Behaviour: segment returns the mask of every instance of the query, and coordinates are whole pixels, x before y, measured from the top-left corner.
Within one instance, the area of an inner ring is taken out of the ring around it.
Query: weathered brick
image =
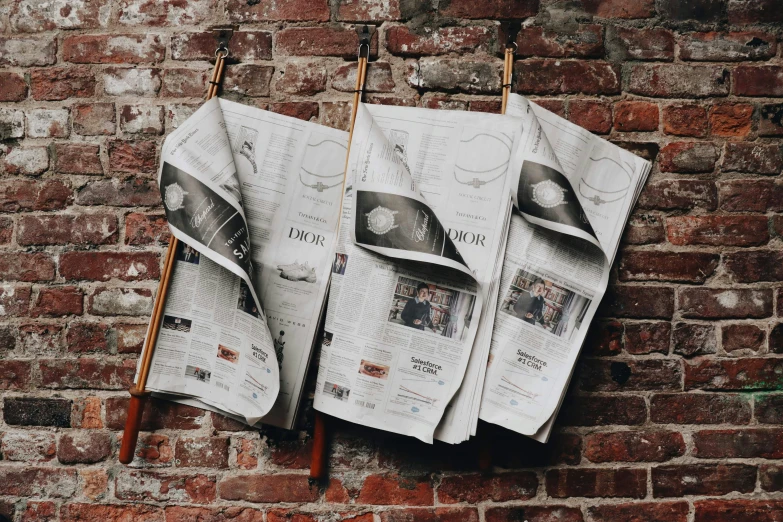
[[[147,324],[115,324],[116,340],[118,353],[140,353],[143,345],[147,329]]]
[[[485,61],[469,61],[453,59],[423,58],[413,65],[408,80],[409,84],[413,87],[431,90],[450,91],[456,91],[476,94],[499,93],[501,88],[501,75],[502,71],[500,65]]]
[[[282,21],[313,21],[324,22],[329,20],[330,13],[327,0],[295,0],[283,2],[268,3],[264,2],[254,3],[249,3],[244,0],[229,0],[226,7],[230,20],[237,22]]]
[[[721,210],[732,212],[764,212],[770,210],[783,210],[783,183],[770,180],[746,179],[723,181],[719,183],[720,203]]]
[[[35,37],[30,37],[9,36],[5,37],[0,37],[0,66],[26,67],[37,66],[44,66],[54,64],[56,61],[57,42],[55,36]]]
[[[61,511],[60,518],[61,522],[87,522],[107,520],[143,522],[163,522],[164,518],[164,514],[163,509],[159,507],[141,504],[137,505],[117,505],[73,503],[63,505]]]
[[[229,439],[224,437],[211,437],[203,438],[180,438],[177,442],[175,448],[175,453],[178,467],[193,467],[228,468],[229,450]]]
[[[196,407],[179,404],[154,398],[149,400],[142,417],[141,430],[150,431],[165,429],[180,430],[197,430],[203,425],[205,417],[205,411]],[[122,430],[125,424],[129,403],[129,399],[126,394],[120,397],[113,397],[105,399],[106,417],[106,428],[113,430]]]
[[[160,69],[151,68],[131,68],[109,67],[103,70],[102,76],[104,84],[104,93],[111,96],[128,96],[151,97],[156,96],[161,87]]]
[[[725,152],[722,166],[724,171],[738,171],[762,174],[779,175],[783,166],[783,156],[780,145],[774,144],[770,145],[749,143],[727,143],[725,146]]]
[[[574,507],[551,505],[544,506],[528,505],[522,506],[488,507],[485,512],[485,518],[486,522],[514,522],[522,520],[529,522],[546,522],[550,521],[567,522],[583,522],[582,512],[579,508]],[[461,518],[457,520],[466,520]]]
[[[606,134],[612,129],[612,112],[610,104],[606,102],[595,100],[573,100],[569,102],[568,120],[592,132],[600,134]]]
[[[126,174],[153,175],[157,169],[156,155],[157,153],[157,145],[154,141],[148,140],[118,140],[113,140],[108,143],[109,169],[112,173]]]
[[[242,507],[220,507],[214,508],[179,506],[167,506],[165,510],[166,522],[221,522],[225,521],[246,522],[264,522],[264,511]],[[285,514],[281,516],[280,522],[284,522],[289,520],[293,522],[310,522],[309,517],[305,518],[305,515],[295,514],[290,518],[291,513],[284,509]],[[267,522],[279,522],[270,511],[267,516]]]
[[[678,136],[683,136],[702,137],[706,135],[708,126],[707,112],[705,108],[699,105],[687,104],[672,104],[664,107],[663,112],[663,129],[665,133]]]
[[[123,25],[134,26],[179,26],[200,23],[207,19],[212,11],[216,9],[218,3],[214,0],[192,0],[186,3],[179,2],[175,0],[122,0],[119,7],[119,15],[118,22]]]
[[[27,96],[28,91],[27,84],[23,76],[19,74],[11,72],[0,72],[0,102],[14,102],[23,101]]]
[[[247,65],[232,66],[226,71],[223,83],[223,92],[251,97],[270,96],[270,84],[274,71],[274,67],[263,65]]]
[[[220,498],[227,500],[241,500],[247,502],[264,502],[268,503],[283,502],[312,502],[318,499],[318,490],[309,487],[306,475],[280,474],[276,475],[245,475],[226,477],[219,484]]]
[[[22,0],[15,3],[10,18],[12,28],[16,31],[23,32],[33,32],[50,31],[58,29],[96,29],[107,25],[111,7],[108,0],[101,0],[89,1],[80,0],[68,2],[61,1],[47,2],[42,3],[35,0]]]
[[[783,96],[783,66],[770,65],[768,66],[760,66],[740,65],[733,69],[733,93],[740,96]]]
[[[6,283],[0,286],[0,305],[4,309],[6,318],[15,316],[26,315],[30,304],[31,290],[30,286],[19,286]]]
[[[756,325],[739,323],[735,324],[723,325],[721,335],[723,349],[728,352],[745,349],[756,351],[761,348],[764,343],[765,337],[765,331]]]
[[[59,286],[57,287],[45,287],[40,289],[38,296],[30,312],[30,317],[57,317],[69,315],[81,315],[83,311],[83,304],[84,296],[82,291],[76,287],[68,286]]]
[[[26,114],[26,133],[28,137],[35,138],[66,138],[70,135],[69,116],[70,114],[68,109],[31,109]]]
[[[739,359],[709,359],[701,360],[693,364],[685,363],[685,389],[724,390],[738,390],[736,391],[778,389],[783,383],[783,360],[774,358],[743,358]]]
[[[637,132],[654,131],[658,129],[659,123],[659,115],[658,106],[652,103],[636,101],[626,101],[615,104],[614,127],[616,130],[626,132]]]
[[[547,494],[553,498],[582,497],[625,497],[642,498],[646,495],[647,485],[647,472],[643,469],[570,469],[560,469],[548,470],[545,475]]]
[[[152,310],[152,292],[146,289],[128,288],[107,288],[99,287],[90,293],[88,300],[90,313],[102,316],[122,315],[139,316],[149,316]]]
[[[189,32],[172,35],[171,44],[171,58],[175,60],[213,60],[215,55],[216,41],[213,32]],[[233,33],[230,43],[231,59],[243,61],[270,60],[272,56],[272,33],[267,31],[240,31]]]
[[[720,255],[703,252],[677,252],[655,251],[628,251],[622,253],[619,266],[619,277],[621,281],[665,281],[703,283],[715,272],[720,259]]]
[[[59,262],[61,275],[67,279],[105,281],[116,278],[126,281],[131,281],[149,279],[156,279],[160,276],[159,256],[152,252],[66,252],[61,254]]]
[[[663,522],[684,522],[688,521],[689,506],[687,502],[647,502],[643,503],[636,503],[601,505],[587,508],[588,518],[590,522]]]
[[[709,499],[694,502],[695,510],[694,522],[774,522],[783,508],[783,502],[776,500],[746,500],[742,499],[732,500],[717,500]]]
[[[771,58],[775,55],[776,47],[775,36],[757,31],[750,32],[707,32],[686,34],[679,38],[680,58],[684,60],[705,61],[733,61],[758,60]]]
[[[21,426],[48,426],[65,428],[70,427],[72,402],[70,399],[50,398],[5,397],[3,408],[3,414],[6,424]]]
[[[678,307],[681,311],[683,317],[705,319],[758,318],[769,317],[772,312],[772,294],[770,290],[761,289],[757,290],[750,289],[690,288],[684,288],[679,292]]]
[[[126,360],[119,362],[113,362],[88,358],[81,358],[74,360],[69,359],[53,360],[43,360],[39,362],[41,377],[41,385],[46,388],[61,389],[80,389],[87,388],[112,390],[127,389],[132,385],[135,372],[135,362],[131,360]]]
[[[657,181],[647,182],[639,198],[638,205],[642,209],[661,210],[687,210],[695,208],[701,208],[714,211],[718,204],[718,191],[714,182],[705,180],[690,180],[666,179]]]
[[[32,377],[31,365],[29,361],[19,360],[0,360],[0,371],[3,371],[0,375],[0,390],[12,390],[14,391],[27,389],[30,386]]]
[[[412,31],[408,26],[396,25],[387,29],[385,46],[390,53],[403,56],[429,56],[446,54],[454,52],[459,53],[471,52],[477,49],[488,50],[492,40],[495,35],[491,29],[484,26],[450,27],[431,28],[423,27],[417,31]]]
[[[661,359],[643,359],[622,361],[612,360],[595,359],[580,361],[577,371],[577,379],[582,390],[589,391],[612,391],[681,390],[682,365],[679,360]]]
[[[367,69],[365,85],[365,92],[393,92],[395,85],[392,73],[391,65],[387,62],[372,62]],[[335,72],[332,79],[332,88],[339,91],[348,92],[353,92],[355,87],[357,65],[352,63],[338,68]]]
[[[75,97],[90,97],[95,94],[96,80],[93,73],[86,67],[62,67],[58,68],[33,69],[30,74],[30,81],[31,95],[35,100],[52,101],[57,101]]]
[[[764,104],[760,106],[758,132],[760,136],[783,136],[783,104]]]
[[[5,433],[2,438],[2,454],[3,458],[10,461],[29,462],[47,462],[52,460],[56,454],[56,441],[55,434],[50,432],[39,432],[26,430],[24,431],[10,431]]]
[[[674,142],[668,144],[662,148],[659,157],[659,164],[661,172],[671,172],[694,173],[709,172],[713,171],[720,154],[719,150],[714,144],[707,142]]]
[[[497,2],[493,0],[453,0],[441,8],[441,13],[446,16],[453,17],[475,19],[493,19],[524,18],[536,14],[539,4],[539,0],[521,0],[513,2]]]
[[[168,243],[170,235],[168,224],[164,215],[161,214],[149,215],[138,213],[131,213],[126,215],[125,220],[125,244],[138,246],[143,245],[158,244],[162,245]]]
[[[628,75],[628,88],[630,92],[644,96],[682,98],[696,98],[728,95],[730,81],[728,69],[720,66],[695,66],[675,64],[637,64],[629,66]]]
[[[606,317],[648,318],[655,319],[671,319],[674,309],[674,294],[673,289],[664,287],[611,286],[599,307],[599,315]]]
[[[778,250],[752,250],[750,251],[741,251],[729,253],[725,255],[724,263],[728,274],[732,281],[743,283],[783,281],[783,253]]]
[[[642,29],[621,27],[610,25],[607,29],[607,55],[614,60],[643,60],[672,61],[674,57],[675,40],[672,32],[662,28],[646,28]]]
[[[61,214],[59,215],[26,215],[20,216],[17,233],[17,242],[21,245],[53,245],[72,244],[83,245],[109,244],[117,242],[117,217],[111,214],[81,214],[73,215]]]
[[[0,245],[6,245],[10,243],[13,237],[14,231],[14,222],[12,218],[5,216],[0,218]]]
[[[104,135],[113,135],[116,130],[116,126],[115,107],[113,103],[90,103],[86,104],[75,105],[72,107],[73,129],[76,134],[87,136]]]
[[[65,464],[90,464],[99,462],[105,460],[111,455],[112,451],[111,435],[107,432],[92,430],[77,430],[64,433],[60,437],[57,449],[57,457],[59,462]]]
[[[685,453],[685,443],[681,433],[662,431],[626,431],[624,432],[594,433],[585,437],[585,457],[592,462],[600,463],[605,462],[663,462],[681,456]]]
[[[753,466],[740,464],[705,464],[703,465],[679,465],[654,467],[651,472],[653,496],[657,498],[666,497],[679,497],[687,495],[724,495],[735,491],[743,493],[749,493],[755,489],[757,468]]]
[[[668,354],[671,334],[671,324],[667,322],[644,322],[642,323],[628,323],[624,325],[623,345],[626,352],[633,355],[656,353]]]
[[[216,477],[202,474],[189,475],[185,474],[169,474],[156,472],[136,471],[126,471],[119,473],[115,479],[115,496],[122,500],[146,500],[184,502],[207,504],[215,500],[216,496]]]
[[[779,6],[775,0],[728,0],[728,15],[729,23],[734,24],[749,24],[760,23],[783,22],[783,15],[778,8]]]
[[[160,97],[176,98],[185,97],[204,97],[207,87],[207,71],[187,68],[168,68],[163,71],[162,84],[160,93]]]
[[[0,253],[0,279],[6,281],[22,281],[26,282],[47,281],[53,280],[55,269],[54,262],[50,255],[42,252],[31,253],[17,252],[9,252],[5,253]]]
[[[269,106],[269,111],[304,120],[305,121],[316,121],[319,115],[319,104],[316,102],[283,102],[279,103],[274,103]]]
[[[104,180],[89,183],[80,189],[76,198],[76,203],[80,205],[104,205],[125,207],[134,206],[156,206],[160,204],[161,198],[157,184],[153,181],[141,179],[135,179],[127,181],[122,181],[118,179]],[[2,208],[2,200],[0,200],[0,208]]]
[[[397,20],[402,16],[400,0],[343,0],[339,5],[339,9],[337,15],[337,19],[341,21],[365,21],[374,22],[388,20]]]
[[[314,62],[289,62],[286,65],[281,77],[276,84],[276,90],[290,94],[296,94],[306,96],[315,94],[326,89],[327,75],[326,68]]]
[[[4,495],[30,497],[44,497],[67,498],[72,496],[77,491],[78,481],[76,470],[72,469],[33,467],[11,467],[5,466],[0,469],[0,494]]]
[[[496,502],[501,502],[513,500],[526,500],[535,496],[538,485],[537,476],[531,472],[512,472],[489,476],[463,475],[444,477],[438,488],[438,502],[447,504],[465,502],[473,504],[488,500]]]
[[[66,339],[67,349],[70,352],[80,353],[99,352],[109,352],[110,334],[109,326],[105,324],[88,322],[82,322],[78,323],[69,323]]]
[[[355,58],[357,54],[357,38],[356,33],[352,28],[339,27],[288,27],[276,33],[275,40],[275,51],[282,55],[311,57],[316,56],[338,56],[348,59]],[[371,57],[377,56],[378,48],[378,32],[372,36],[370,53]]]
[[[664,229],[664,220],[660,215],[653,213],[645,213],[632,215],[629,220],[624,231],[622,239],[623,244],[639,245],[659,243],[663,242],[666,236]]]
[[[762,424],[783,424],[783,394],[775,393],[765,393],[754,395],[754,414],[757,421]]]
[[[515,66],[517,89],[520,93],[529,93],[545,95],[568,94],[580,93],[587,94],[616,94],[620,92],[620,75],[618,70],[611,64],[601,61],[550,60],[529,60],[517,62]]]
[[[478,522],[479,518],[478,512],[475,508],[463,507],[440,507],[436,508],[415,508],[395,509],[379,512],[380,522]],[[353,516],[353,514],[345,514],[343,520],[354,522],[371,522],[372,513],[367,513],[363,515]],[[269,519],[269,522],[285,522],[282,516],[278,519]],[[534,522],[540,521],[538,518],[530,520]],[[302,522],[310,522],[306,520]],[[490,518],[485,519],[490,521]]]
[[[774,465],[762,465],[759,470],[759,480],[762,490],[767,491],[783,491],[783,468],[773,464]]]
[[[650,400],[650,420],[655,423],[668,424],[749,424],[751,416],[750,404],[746,398],[740,395],[728,394],[699,394],[695,393],[679,394],[662,393],[653,395]]]
[[[709,215],[705,216],[674,216],[666,218],[666,232],[668,241],[674,245],[753,246],[761,245],[769,242],[768,220],[766,216],[746,215],[732,215],[726,216]]]
[[[714,326],[697,323],[678,323],[674,325],[672,341],[674,348],[674,353],[687,357],[716,353],[718,344],[716,331]]]
[[[694,448],[694,456],[701,458],[755,458],[778,459],[783,458],[783,430],[777,429],[726,429],[720,430],[699,431],[693,434]]]
[[[570,26],[564,31],[538,26],[522,27],[515,41],[518,47],[516,55],[522,57],[530,57],[534,56],[541,57],[570,58],[587,57],[598,58],[603,57],[604,50],[603,41],[603,26],[595,24],[581,24]]]
[[[11,149],[7,153],[0,161],[0,167],[4,173],[11,175],[21,175],[36,176],[46,171],[49,167],[49,155],[47,147],[16,147]]]
[[[364,504],[385,505],[404,505],[423,506],[432,505],[434,501],[434,493],[429,477],[420,477],[389,475],[370,475],[365,479],[356,502]]]
[[[21,326],[19,331],[22,342],[22,350],[26,355],[33,356],[58,356],[61,352],[63,333],[63,325],[48,323],[29,323]]]
[[[87,64],[93,63],[100,64],[128,64],[157,63],[163,60],[165,56],[165,40],[160,34],[122,34],[84,35],[68,36],[63,41],[63,57],[67,62]]]
[[[100,146],[96,144],[70,143],[56,143],[51,149],[55,172],[68,174],[103,175],[103,169],[100,158]]]
[[[120,110],[120,127],[123,132],[133,134],[146,134],[159,135],[163,133],[163,120],[164,110],[163,106],[137,105],[123,105]]]

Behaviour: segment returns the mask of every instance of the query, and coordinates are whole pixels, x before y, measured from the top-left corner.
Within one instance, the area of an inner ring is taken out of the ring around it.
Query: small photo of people
[[[330,347],[332,343],[333,335],[333,333],[326,331],[323,332],[322,344],[323,346]]]
[[[162,324],[162,328],[165,329],[172,330],[184,333],[190,333],[192,325],[192,320],[177,317],[166,315],[164,316]]]
[[[390,366],[382,365],[365,360],[362,360],[360,364],[359,371],[360,374],[379,379],[384,380],[388,378]]]
[[[342,386],[326,381],[323,389],[323,393],[344,402],[348,400],[350,392],[349,388]]]
[[[217,358],[225,360],[233,364],[237,364],[239,359],[239,353],[238,351],[219,344],[218,347]]]
[[[200,253],[190,246],[180,241],[177,248],[176,259],[184,262],[193,264],[198,265],[200,260]]]
[[[260,313],[249,288],[244,280],[240,279],[240,287],[239,296],[236,308],[259,319]]]
[[[284,354],[285,343],[286,343],[284,339],[285,335],[285,331],[280,329],[277,337],[273,339],[274,348],[278,364],[280,369],[282,369],[282,365]]]
[[[206,383],[209,383],[211,376],[211,371],[207,369],[196,367],[187,364],[186,369],[185,377]]]
[[[518,267],[501,306],[502,311],[527,323],[555,335],[569,339],[581,326],[591,300],[541,277],[534,273]]]
[[[339,275],[344,275],[347,263],[348,258],[347,254],[336,253],[332,268],[332,273]]]
[[[452,339],[461,341],[468,332],[475,304],[475,295],[469,294],[423,281],[399,276],[387,321]]]

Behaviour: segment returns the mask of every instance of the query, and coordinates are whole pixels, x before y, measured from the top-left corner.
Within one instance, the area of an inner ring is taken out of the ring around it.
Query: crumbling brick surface
[[[251,0],[14,0],[0,4],[0,329],[0,513],[20,521],[453,522],[622,522],[761,522],[782,520],[783,506],[783,232],[783,24],[780,0]],[[249,430],[235,421],[191,407],[154,401],[148,407],[132,468],[117,464],[128,395],[169,236],[155,178],[162,140],[200,105],[214,55],[211,25],[237,23],[222,93],[226,98],[339,128],[347,127],[356,68],[355,23],[372,22],[380,29],[372,42],[366,101],[393,105],[498,112],[506,19],[523,19],[513,88],[551,110],[655,162],[627,228],[608,291],[589,336],[550,443],[545,447],[508,431],[480,424],[479,439],[491,439],[493,469],[479,471],[477,442],[434,446],[341,423],[334,425],[330,482],[314,488],[308,482],[313,410],[307,393],[298,431]]]

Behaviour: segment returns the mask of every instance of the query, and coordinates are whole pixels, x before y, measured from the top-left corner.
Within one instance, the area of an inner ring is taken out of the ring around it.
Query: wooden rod
[[[506,47],[504,55],[504,67],[502,87],[502,103],[501,114],[505,114],[507,105],[508,98],[511,88],[511,83],[513,76],[513,71],[515,50],[511,47]]]
[[[328,431],[328,419],[326,414],[316,410],[311,459],[310,474],[310,481],[321,481],[327,477],[328,449],[327,445]],[[359,56],[351,117],[350,121],[349,134],[342,187],[337,227],[339,231],[340,219],[342,215],[342,202],[345,192],[345,182],[347,174],[349,157],[355,122],[366,79],[367,65],[367,58]]]
[[[119,461],[124,464],[130,464],[133,460],[145,406],[149,396],[146,386],[154,350],[161,324],[162,315],[175,261],[175,257],[179,242],[172,234],[170,239],[153,309],[149,328],[146,336],[138,378],[136,384],[129,390],[131,395],[126,422],[119,455]],[[222,78],[226,54],[218,53],[207,91],[207,101],[217,94],[218,84]]]

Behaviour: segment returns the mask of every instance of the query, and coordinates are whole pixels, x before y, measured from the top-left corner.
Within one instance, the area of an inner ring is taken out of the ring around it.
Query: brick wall
[[[783,213],[781,137],[783,133],[783,11],[776,0],[589,0],[561,2],[530,0],[330,0],[15,0],[0,4],[0,163],[0,397],[0,511],[16,521],[314,521],[624,521],[769,522],[783,517],[783,382]],[[478,473],[475,441],[455,447],[423,444],[340,423],[331,453],[332,481],[320,489],[307,487],[312,412],[307,408],[299,432],[253,431],[202,410],[160,402],[149,408],[138,458],[129,469],[116,462],[127,397],[168,237],[154,177],[161,140],[200,104],[215,45],[206,28],[217,23],[239,23],[222,95],[232,99],[344,129],[355,75],[355,21],[381,22],[368,77],[368,102],[485,111],[499,110],[502,30],[496,20],[527,17],[530,23],[518,36],[517,89],[577,123],[656,162],[629,226],[599,322],[593,330],[551,443],[544,448],[510,432],[481,426],[482,435],[493,437],[494,470]]]

